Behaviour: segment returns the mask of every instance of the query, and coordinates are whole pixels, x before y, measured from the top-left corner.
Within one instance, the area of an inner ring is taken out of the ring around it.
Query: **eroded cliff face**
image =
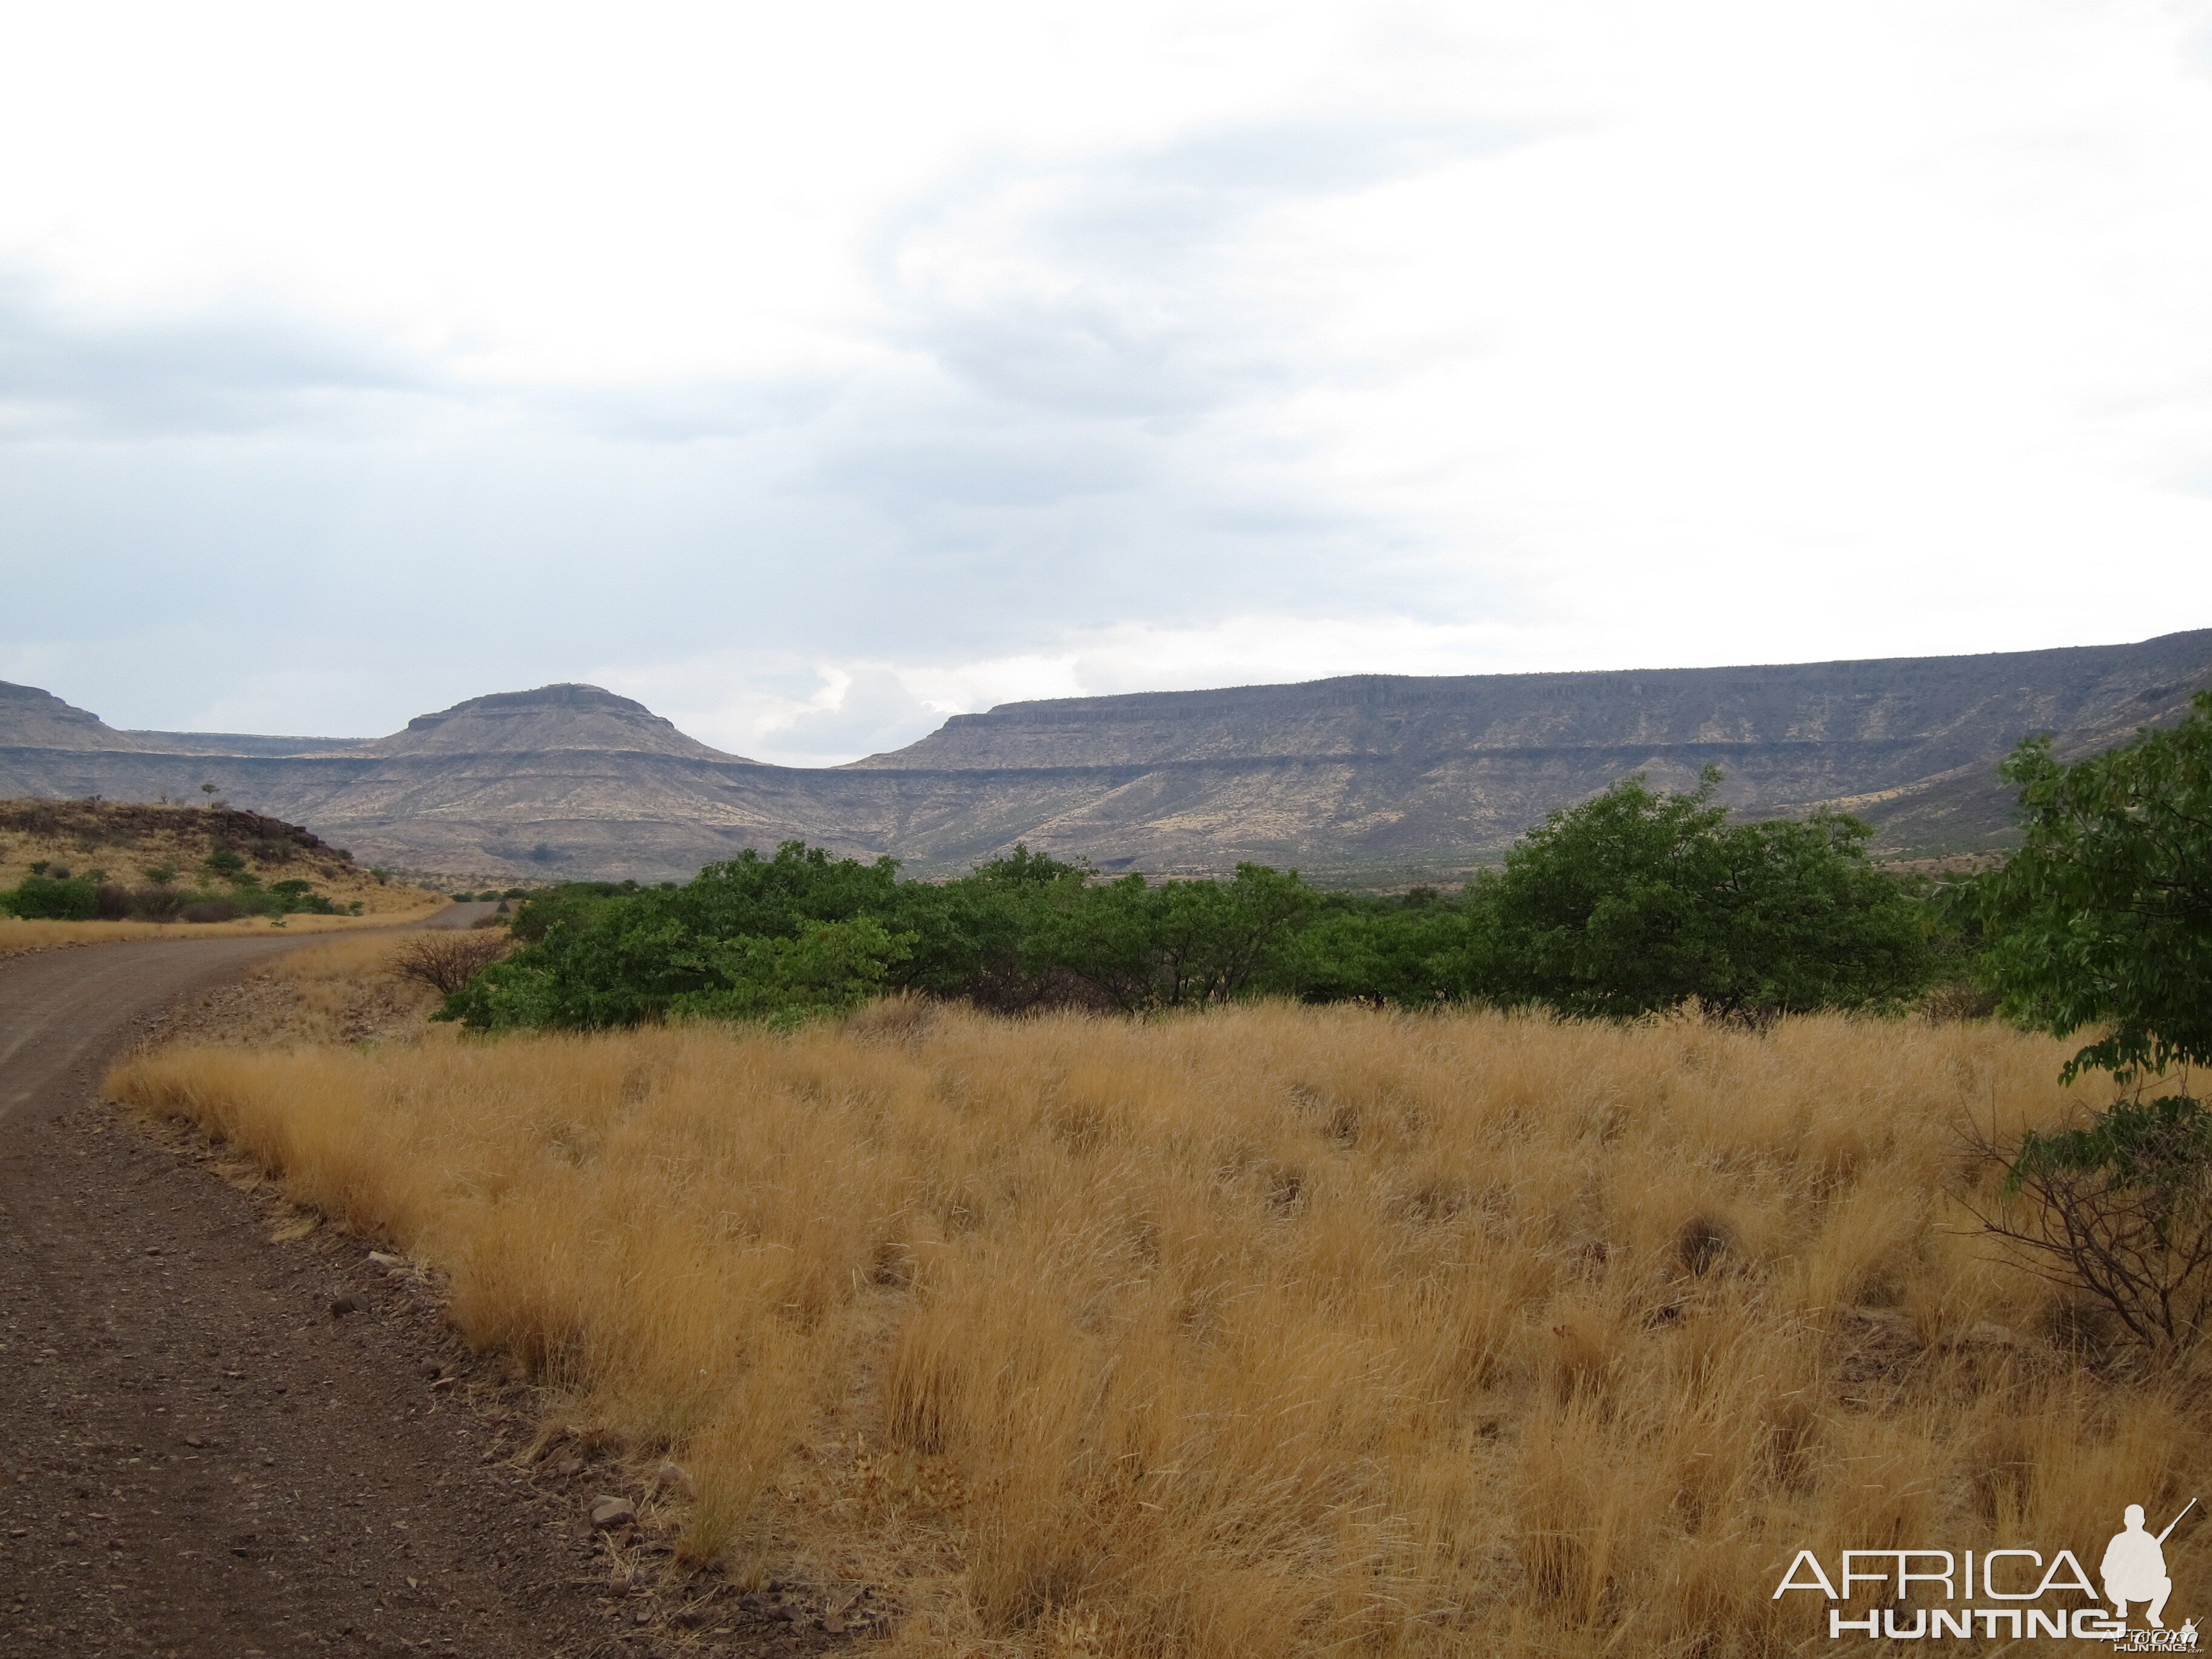
[[[196,796],[207,781],[234,802],[303,823],[372,860],[459,874],[684,878],[705,861],[795,836],[859,856],[889,853],[921,874],[958,871],[1016,842],[1121,870],[1220,872],[1245,859],[1300,866],[1325,878],[1449,878],[1494,857],[1534,822],[1636,770],[1663,787],[1688,787],[1706,763],[1725,769],[1724,799],[1746,812],[1796,811],[1835,800],[1875,820],[1881,851],[1917,857],[2002,845],[2010,811],[1994,766],[2023,735],[2051,731],[2063,752],[2084,752],[2179,714],[2194,689],[2212,683],[2212,629],[2130,645],[1978,656],[1699,670],[1438,678],[1365,676],[1298,684],[1020,703],[953,720],[909,748],[826,771],[767,767],[708,748],[637,703],[590,686],[565,685],[472,699],[376,741],[235,739],[226,755],[211,734],[127,734],[32,688],[0,687],[0,795]]]

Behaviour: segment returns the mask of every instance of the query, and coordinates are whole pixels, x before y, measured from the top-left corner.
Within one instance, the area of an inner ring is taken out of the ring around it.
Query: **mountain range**
[[[799,837],[847,854],[893,854],[917,874],[955,872],[1018,842],[1111,871],[1213,873],[1252,859],[1347,883],[1449,879],[1494,858],[1543,815],[1638,771],[1661,787],[1689,787],[1707,763],[1724,769],[1721,799],[1748,816],[1793,813],[1835,804],[1875,823],[1877,854],[1897,859],[1940,857],[2002,848],[2011,831],[2010,800],[1994,769],[2023,736],[2051,732],[2061,754],[2084,754],[2180,715],[2195,690],[2212,684],[2212,629],[2125,645],[1783,665],[1446,677],[1354,676],[1291,684],[1018,702],[957,716],[911,746],[827,769],[766,765],[698,743],[638,702],[586,684],[477,696],[374,740],[118,730],[44,690],[0,682],[0,797],[207,798],[301,823],[369,862],[454,876],[684,878],[708,860]]]

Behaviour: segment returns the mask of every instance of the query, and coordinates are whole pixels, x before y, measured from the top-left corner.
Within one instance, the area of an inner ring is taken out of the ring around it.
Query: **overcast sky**
[[[44,686],[120,726],[370,735],[477,693],[583,678],[638,696],[707,741],[762,758],[820,764],[912,741],[951,712],[1024,697],[1301,679],[1349,672],[1455,672],[1813,659],[2111,642],[2212,623],[2212,5],[2102,0],[1811,3],[1097,4],[471,5],[63,5],[12,9],[0,99],[0,678]]]

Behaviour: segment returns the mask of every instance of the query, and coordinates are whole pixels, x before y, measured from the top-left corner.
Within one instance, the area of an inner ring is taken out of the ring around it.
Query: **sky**
[[[1474,673],[1947,653],[2113,642],[2212,624],[2212,1],[1492,3],[740,4],[131,5],[15,7],[0,86],[0,678],[45,687],[120,726],[368,736],[480,693],[581,679],[639,698],[708,743],[782,764],[827,765],[914,741],[951,714],[1022,698],[1299,680],[1349,672]]]

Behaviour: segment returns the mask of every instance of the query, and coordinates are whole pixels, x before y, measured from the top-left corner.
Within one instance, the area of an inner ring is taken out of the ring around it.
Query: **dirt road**
[[[455,1404],[483,1375],[398,1281],[371,1270],[357,1240],[271,1243],[264,1200],[221,1182],[189,1154],[149,1139],[96,1099],[100,1068],[165,1006],[298,941],[229,939],[58,949],[0,963],[0,1656],[160,1655],[185,1659],[369,1654],[585,1656],[672,1651],[668,1627],[609,1599],[584,1513],[594,1469],[563,1483],[532,1481],[499,1458],[524,1429]],[[364,1304],[341,1315],[331,1305],[350,1290]]]

